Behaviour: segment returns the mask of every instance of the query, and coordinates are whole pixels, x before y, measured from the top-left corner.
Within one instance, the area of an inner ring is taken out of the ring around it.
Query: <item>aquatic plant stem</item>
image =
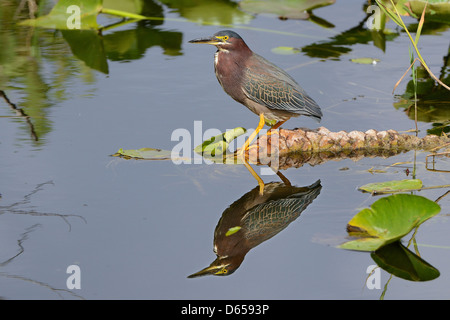
[[[425,61],[421,55],[416,43],[416,42],[412,37],[406,26],[401,18],[400,14],[397,9],[393,1],[394,0],[390,0],[391,3],[396,13],[399,18],[401,25],[407,34],[417,54],[419,59],[424,67],[433,79],[448,90],[450,90],[450,87],[445,84],[436,77],[429,68]],[[420,25],[420,22],[423,26],[424,21],[424,17],[428,1],[425,5],[419,25]]]
[[[142,20],[164,20],[164,17],[148,17],[137,14],[122,11],[113,9],[103,8],[100,11],[100,13],[108,14],[122,17],[126,18]]]

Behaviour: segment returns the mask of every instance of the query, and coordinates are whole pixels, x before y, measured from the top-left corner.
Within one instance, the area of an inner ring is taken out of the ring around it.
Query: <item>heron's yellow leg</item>
[[[238,155],[242,157],[243,163],[248,170],[257,181],[259,185],[260,190],[260,194],[263,194],[264,190],[264,186],[265,186],[263,181],[254,170],[247,162],[246,160],[245,153],[248,149],[250,144],[264,126],[265,124],[265,120],[264,115],[262,112],[260,115],[260,120],[258,125],[254,132],[249,137],[241,148],[238,153]]]
[[[278,128],[288,120],[284,120],[282,121],[277,122],[274,126],[271,127],[271,131],[272,129],[274,130]]]
[[[246,141],[239,151],[239,155],[244,155],[250,144],[257,135],[262,128],[263,128],[265,124],[265,120],[264,115],[262,112],[260,115],[260,120],[258,126],[255,130]]]
[[[273,126],[268,130],[267,135],[271,135],[273,133],[272,130],[276,130],[277,129],[288,120],[283,120],[285,121],[279,121]]]

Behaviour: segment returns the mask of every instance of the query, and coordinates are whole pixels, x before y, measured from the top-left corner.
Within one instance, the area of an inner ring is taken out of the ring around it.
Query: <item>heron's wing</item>
[[[308,96],[304,90],[285,72],[261,57],[257,56],[258,61],[257,65],[252,63],[244,70],[243,83],[243,89],[244,93],[249,99],[267,107],[270,109],[292,112],[297,114],[311,116],[320,119],[322,115],[320,108],[314,100]]]

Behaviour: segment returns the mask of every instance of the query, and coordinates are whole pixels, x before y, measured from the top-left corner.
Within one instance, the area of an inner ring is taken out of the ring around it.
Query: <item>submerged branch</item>
[[[258,164],[269,164],[275,156],[279,159],[278,168],[297,167],[307,163],[314,165],[331,160],[339,160],[349,158],[356,161],[364,157],[389,157],[412,150],[435,151],[446,146],[450,141],[450,137],[444,136],[428,135],[422,138],[407,134],[401,134],[394,130],[378,131],[372,129],[365,132],[357,131],[345,132],[347,131],[332,132],[323,127],[316,129],[308,129],[302,128],[291,130],[281,129],[277,132],[259,137],[257,141],[250,147],[246,154],[250,162]]]
[[[22,108],[18,108],[15,104],[10,101],[6,94],[3,90],[0,90],[0,95],[10,107],[15,112],[17,116],[24,118],[30,129],[31,135],[34,141],[38,141],[39,139],[35,131],[34,126],[30,119],[30,115],[29,117]]]
[[[232,164],[247,164],[268,165],[276,172],[280,169],[286,169],[292,167],[300,167],[305,164],[316,165],[332,160],[337,161],[345,159],[351,159],[357,161],[365,157],[389,157],[413,150],[423,150],[437,156],[441,154],[436,152],[444,148],[449,148],[450,155],[450,138],[446,136],[429,135],[423,138],[407,134],[401,134],[393,130],[382,131],[378,132],[372,129],[365,132],[355,131],[347,132],[343,131],[337,132],[331,132],[323,127],[316,129],[275,130],[267,135],[260,136],[256,142],[251,145],[245,153],[245,160],[240,154],[241,148],[234,152],[228,151],[228,143],[237,136],[236,131],[232,130],[207,140],[195,148],[194,152],[202,155],[204,159],[215,163]],[[120,148],[118,152],[112,155],[126,159],[155,160],[171,160],[177,163],[192,163],[193,159],[185,156],[185,149],[182,154],[172,151],[150,148],[146,148],[126,150]]]

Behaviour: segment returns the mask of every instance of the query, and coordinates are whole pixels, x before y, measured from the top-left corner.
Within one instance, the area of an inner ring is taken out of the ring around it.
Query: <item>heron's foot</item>
[[[236,152],[236,157],[239,158],[243,159],[245,162],[246,156],[246,152],[248,149],[248,147],[246,148],[243,147],[239,149]]]
[[[266,134],[268,136],[269,136],[273,134],[278,134],[279,136],[279,130],[277,129],[269,129]]]

